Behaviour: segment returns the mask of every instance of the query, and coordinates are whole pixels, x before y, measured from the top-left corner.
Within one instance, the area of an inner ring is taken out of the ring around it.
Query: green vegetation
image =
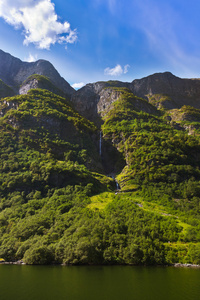
[[[167,115],[171,116],[172,122],[178,122],[180,125],[188,130],[189,130],[190,134],[192,133],[193,134],[199,135],[200,131],[200,109],[197,109],[193,107],[184,105],[179,109],[174,109],[167,112]]]
[[[12,96],[16,93],[12,90],[12,88],[7,85],[0,79],[0,99],[5,97],[8,96]]]
[[[104,175],[103,164],[108,160],[112,161],[112,154],[107,153],[106,159],[99,156],[99,132],[93,123],[80,116],[65,99],[46,90],[32,90],[26,95],[5,98],[0,101],[0,140],[1,144],[0,179],[0,258],[7,260],[17,260],[22,259],[29,264],[47,264],[51,263],[78,264],[143,264],[200,263],[200,144],[199,135],[188,135],[187,131],[176,130],[152,105],[143,99],[134,96],[128,89],[116,88],[121,91],[118,101],[114,102],[104,114],[102,127],[103,139],[102,147],[109,145],[121,154],[126,164],[122,171],[114,165],[113,170],[118,170],[117,179],[121,189],[116,189],[114,180]]]
[[[159,109],[162,110],[166,110],[171,109],[175,107],[176,107],[176,105],[173,100],[172,100],[170,96],[162,94],[154,94],[152,95],[146,95],[150,103],[155,106]]]

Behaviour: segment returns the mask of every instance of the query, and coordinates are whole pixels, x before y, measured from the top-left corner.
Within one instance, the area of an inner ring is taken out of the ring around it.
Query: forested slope
[[[194,135],[188,135],[188,131],[181,123],[178,130],[174,120],[170,119],[165,111],[159,111],[145,100],[134,96],[130,90],[118,87],[119,97],[104,113],[101,128],[97,129],[93,123],[80,116],[65,99],[45,90],[31,90],[25,95],[2,99],[0,103],[1,174],[0,179],[0,257],[8,261],[23,259],[26,263],[33,264],[59,263],[74,264],[165,264],[179,262],[200,263],[200,222],[199,218],[200,202],[200,143],[198,129],[194,129]],[[116,184],[110,176],[115,176],[120,188],[116,189]],[[99,141],[100,134],[102,130],[101,152]],[[107,168],[113,173],[107,176]],[[152,111],[151,115],[145,111]]]

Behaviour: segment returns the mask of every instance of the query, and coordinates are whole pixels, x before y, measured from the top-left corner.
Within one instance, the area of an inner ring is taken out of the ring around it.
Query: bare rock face
[[[111,104],[118,100],[120,96],[122,93],[119,91],[112,88],[105,88],[107,89],[103,89],[99,94],[99,100],[97,104],[97,113],[100,115],[104,115],[104,112],[106,112],[111,108]]]
[[[91,120],[93,119],[93,117],[97,115],[97,104],[99,100],[99,96],[98,93],[95,92],[95,89],[94,84],[89,84],[82,88],[72,95],[71,100],[76,110],[82,115]]]
[[[19,94],[27,94],[30,89],[34,89],[39,87],[39,83],[37,79],[35,78],[31,80],[27,82],[27,81],[23,83],[19,90]]]
[[[43,75],[49,77],[53,84],[61,90],[68,95],[72,95],[74,92],[74,90],[65,79],[61,77],[51,63],[45,60],[39,60],[35,62],[23,62],[19,59],[14,57],[11,55],[0,50],[0,79],[5,83],[14,89],[18,94],[20,85],[30,76],[34,74]]]
[[[126,87],[130,84],[118,81],[109,81],[107,82],[98,82],[90,84],[88,84],[82,88],[72,95],[71,100],[76,110],[85,117],[92,121],[97,121],[98,116],[101,115],[108,106],[118,99],[118,98],[120,94],[117,92],[115,92],[113,88],[118,87]]]

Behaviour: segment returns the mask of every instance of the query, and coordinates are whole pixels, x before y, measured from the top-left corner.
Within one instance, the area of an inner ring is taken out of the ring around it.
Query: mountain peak
[[[46,76],[50,79],[52,83],[69,96],[74,93],[74,90],[64,78],[62,78],[52,64],[48,61],[41,59],[35,62],[24,62],[17,58],[1,50],[0,51],[0,79],[6,84],[15,90],[16,93],[19,93],[19,88],[22,83],[31,75],[36,74]]]

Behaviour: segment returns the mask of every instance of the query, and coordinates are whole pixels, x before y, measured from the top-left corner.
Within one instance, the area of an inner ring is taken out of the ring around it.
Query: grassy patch
[[[101,210],[105,208],[107,204],[113,201],[115,197],[115,194],[111,192],[106,192],[102,193],[98,195],[97,195],[91,197],[91,202],[87,207],[91,209],[97,209]]]
[[[0,258],[0,263],[3,262],[4,262],[6,261],[2,258]]]

